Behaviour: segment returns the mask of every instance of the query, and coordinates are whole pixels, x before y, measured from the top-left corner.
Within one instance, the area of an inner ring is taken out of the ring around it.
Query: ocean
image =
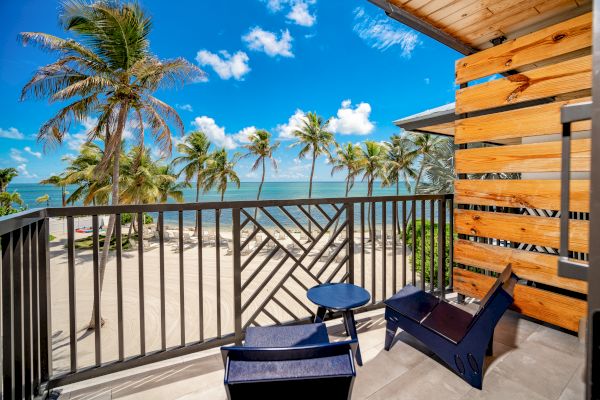
[[[45,203],[41,204],[37,203],[36,199],[48,193],[50,207],[61,207],[61,189],[50,185],[13,183],[8,186],[8,191],[15,191],[19,193],[28,209],[48,206]],[[265,182],[263,188],[261,199],[299,199],[308,198],[308,182]],[[345,182],[315,182],[313,186],[313,198],[324,198],[345,197]],[[243,182],[239,189],[231,185],[225,195],[225,200],[255,200],[259,184],[258,182]],[[374,196],[395,195],[395,187],[382,187],[378,181],[374,188]],[[367,183],[357,181],[349,196],[367,196]],[[220,201],[220,195],[214,190],[201,195],[200,202]],[[178,222],[178,217],[176,212],[165,213],[165,223],[172,226],[176,226]],[[195,202],[195,188],[184,189],[185,202]],[[195,216],[193,212],[184,212],[184,225],[194,226]],[[203,213],[203,219],[209,226],[214,224],[215,214],[209,210]],[[221,215],[221,224],[226,225],[231,225],[231,212],[224,211]],[[275,218],[282,221],[288,219],[275,208],[272,212]],[[267,225],[272,225],[271,221],[263,215],[259,215],[259,221]],[[381,204],[376,204],[376,214],[380,224]],[[304,219],[298,210],[291,210],[292,214],[300,220]],[[387,221],[391,222],[391,209],[388,203]],[[359,222],[358,204],[355,210],[356,223]],[[400,195],[408,193],[401,184]],[[67,188],[67,192],[75,191],[75,186]],[[417,209],[416,215],[420,217],[420,205]],[[317,212],[314,217],[318,220],[322,220]],[[155,218],[156,214],[150,213]],[[410,211],[410,203],[407,207]]]

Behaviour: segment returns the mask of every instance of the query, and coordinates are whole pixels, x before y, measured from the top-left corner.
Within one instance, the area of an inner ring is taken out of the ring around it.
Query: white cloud
[[[429,85],[430,83],[430,78],[424,78],[424,80],[425,84]]]
[[[218,126],[213,118],[206,116],[196,117],[192,122],[195,129],[204,133],[212,143],[219,147],[223,147],[228,150],[236,149],[241,143],[249,143],[248,135],[256,131],[256,127],[253,126],[244,128],[241,130],[234,134],[227,134],[224,127]]]
[[[338,133],[344,135],[366,135],[372,132],[374,128],[374,124],[369,119],[371,111],[371,106],[367,103],[362,102],[352,109],[352,104],[350,100],[343,100],[341,107],[337,112],[337,117],[333,117],[330,119],[329,128],[333,133]]]
[[[377,17],[373,17],[366,13],[363,7],[357,7],[354,11],[355,24],[353,29],[358,35],[362,39],[373,48],[383,51],[395,46],[400,46],[402,57],[410,57],[417,44],[419,43],[418,36],[415,32],[401,28],[399,25],[393,22],[389,18]]]
[[[257,131],[257,129],[255,126],[252,126],[244,128],[237,133],[233,135],[234,139],[239,143],[243,144],[250,143],[249,136]]]
[[[257,26],[252,29],[244,36],[242,38],[247,44],[250,49],[253,50],[265,52],[270,57],[280,56],[285,57],[295,57],[291,50],[293,37],[292,39],[289,30],[282,31],[279,40],[275,33],[263,30],[263,29]]]
[[[16,168],[19,174],[19,177],[26,178],[37,178],[39,177],[35,174],[30,173],[27,169],[27,165],[23,163],[23,164],[18,165]]]
[[[193,112],[193,108],[191,104],[185,104],[179,105],[181,104],[176,104],[176,108],[182,110],[186,111]]]
[[[69,133],[65,134],[64,140],[70,150],[79,151],[82,145],[88,141],[88,135],[91,130],[97,125],[98,119],[94,117],[87,117],[82,121],[80,122],[81,128],[80,130],[73,134]]]
[[[22,156],[22,152],[20,150],[13,148],[11,148],[10,152],[10,156],[15,162],[20,163],[24,163],[28,162],[28,160]]]
[[[25,135],[16,128],[12,127],[11,127],[7,129],[0,128],[0,138],[13,139],[20,140],[24,139]]]
[[[287,123],[283,124],[279,124],[275,129],[279,134],[279,138],[284,139],[290,139],[294,138],[293,132],[303,127],[306,119],[304,110],[297,109],[295,113],[289,118]]]
[[[269,10],[274,13],[282,11],[285,7],[288,11],[285,18],[298,25],[309,27],[314,25],[316,21],[316,16],[311,11],[309,7],[316,4],[316,0],[260,0],[265,3],[266,3]]]
[[[29,146],[25,146],[23,150],[27,153],[41,160],[42,154],[41,152],[36,152],[32,150]]]
[[[291,11],[285,16],[290,20],[299,25],[307,27],[310,27],[314,25],[316,21],[316,16],[310,13],[309,5],[315,3],[315,1],[305,0],[297,0],[292,2]]]
[[[250,68],[248,64],[249,58],[245,52],[239,51],[232,55],[223,49],[216,54],[206,50],[202,50],[197,53],[196,59],[199,64],[203,66],[211,66],[221,79],[227,80],[233,78],[236,80],[242,80],[243,76],[250,72]]]

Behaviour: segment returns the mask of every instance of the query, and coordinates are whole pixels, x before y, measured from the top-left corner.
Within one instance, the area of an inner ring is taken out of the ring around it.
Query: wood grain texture
[[[562,145],[560,141],[524,144],[457,150],[455,160],[456,173],[480,173],[503,172],[559,172],[561,168],[561,161]],[[572,140],[571,149],[571,171],[585,172],[590,170],[591,156],[591,139]]]
[[[460,264],[481,268],[496,272],[502,272],[506,265],[510,263],[515,273],[522,279],[533,281],[581,293],[587,293],[588,282],[558,276],[558,256],[486,244],[459,239],[454,244],[454,261]]]
[[[560,233],[559,218],[533,216],[458,209],[454,209],[455,221],[455,232],[461,234],[505,240],[552,248],[559,249]],[[569,227],[569,250],[579,252],[588,253],[589,229],[589,221],[577,220],[571,220]]]
[[[561,197],[560,180],[456,180],[455,185],[455,204],[468,204],[519,208],[521,207],[551,210],[559,210]],[[570,186],[570,210],[576,212],[589,212],[590,206],[590,180],[572,180]]]
[[[509,76],[504,78],[461,89],[456,92],[456,113],[460,114],[543,98],[590,88],[591,84],[591,72],[592,62],[591,55],[581,57]]]
[[[592,16],[590,12],[580,16],[518,38],[510,40],[502,44],[482,51],[456,61],[456,83],[459,84],[487,76],[515,69],[542,60],[561,55],[591,46],[591,37]]]
[[[587,302],[582,300],[523,285],[516,285],[514,293],[514,302],[512,308],[523,314],[555,325],[573,331],[578,331],[580,320],[585,318],[587,314]],[[454,290],[470,297],[481,299],[494,283],[496,279],[484,275],[458,268],[453,268]]]
[[[455,121],[455,143],[459,144],[525,137],[555,134],[562,132],[562,126],[560,122],[560,109],[565,105],[591,101],[591,96],[565,101],[561,101],[530,107],[469,118],[460,119]],[[572,124],[572,132],[591,130],[591,121],[582,121]]]

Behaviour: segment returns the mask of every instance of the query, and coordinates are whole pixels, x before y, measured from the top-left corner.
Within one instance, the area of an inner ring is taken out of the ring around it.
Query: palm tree
[[[427,155],[433,152],[436,148],[442,144],[444,139],[438,135],[434,135],[425,133],[410,133],[408,138],[413,144],[415,148],[416,154],[421,156],[420,165],[418,173],[415,182],[415,193],[419,192],[419,185],[426,165]]]
[[[226,150],[222,148],[211,153],[207,160],[206,167],[203,171],[201,177],[204,183],[204,193],[214,188],[216,188],[221,196],[221,200],[222,202],[229,183],[230,182],[234,183],[239,189],[240,185],[240,181],[238,176],[234,169],[239,157],[236,153],[232,159],[228,159],[228,155]]]
[[[182,165],[179,175],[184,174],[185,181],[189,183],[195,178],[196,180],[196,203],[199,203],[200,191],[202,187],[202,175],[205,167],[211,144],[205,134],[199,131],[190,133],[186,138],[184,142],[177,145],[177,150],[181,155],[173,160],[173,164],[178,165]],[[199,221],[197,219],[195,227],[194,236],[198,236],[198,225]]]
[[[454,192],[454,183],[456,176],[454,166],[454,158],[455,150],[452,141],[448,139],[444,139],[444,141],[434,148],[432,152],[426,155],[424,175],[425,175],[427,182],[422,185],[421,192],[427,194],[445,194]]]
[[[40,181],[40,184],[53,185],[60,188],[61,190],[61,195],[62,207],[65,207],[67,204],[67,199],[66,197],[67,193],[66,188],[66,184],[64,180],[64,177],[60,175],[52,175],[46,179]]]
[[[18,192],[6,192],[6,191],[0,193],[0,207],[4,208],[5,209],[12,209],[13,204],[17,204],[19,206],[23,206],[24,203]]]
[[[107,205],[112,187],[110,177],[106,174],[100,175],[96,174],[96,169],[104,156],[104,151],[100,146],[94,143],[86,143],[80,147],[80,152],[75,158],[64,158],[70,163],[63,173],[65,185],[76,185],[77,187],[69,196],[65,202],[72,205],[81,200],[84,205]],[[126,156],[122,153],[121,157],[122,159]]]
[[[360,170],[363,174],[362,180],[367,182],[367,196],[372,198],[375,179],[382,179],[384,185],[388,182],[386,180],[385,157],[384,146],[379,143],[372,141],[365,141],[365,147],[360,149],[362,153],[361,157]],[[375,228],[371,223],[371,207],[368,208],[368,218],[369,230],[371,238],[371,242],[374,243],[374,232]]]
[[[24,44],[33,43],[59,56],[58,60],[39,69],[22,90],[22,98],[48,98],[50,102],[76,99],[63,108],[40,128],[38,139],[44,142],[46,146],[60,144],[73,121],[80,121],[90,115],[98,114],[98,124],[87,134],[90,140],[99,138],[105,141],[104,157],[97,169],[97,174],[112,174],[111,201],[113,205],[119,204],[119,151],[125,127],[130,113],[136,119],[139,130],[138,142],[144,143],[144,119],[155,140],[167,154],[171,149],[171,130],[167,121],[172,121],[179,131],[183,132],[183,123],[174,109],[151,94],[159,88],[181,84],[202,72],[184,59],[162,61],[150,53],[148,38],[152,22],[137,3],[124,3],[109,1],[97,1],[90,3],[79,1],[63,1],[60,19],[63,28],[83,40],[63,39],[49,34],[34,32],[23,32],[20,36]],[[100,258],[100,289],[103,284],[104,273],[110,246],[103,246]],[[111,214],[106,232],[108,238],[112,237],[116,216]],[[89,327],[94,328],[93,317]]]
[[[252,167],[252,171],[256,171],[260,166],[262,170],[261,177],[261,181],[258,189],[257,198],[255,199],[259,200],[264,182],[266,170],[266,161],[270,160],[274,169],[277,170],[277,164],[276,160],[273,156],[275,150],[279,147],[280,143],[277,141],[271,144],[271,134],[265,130],[258,130],[249,136],[250,143],[243,146],[249,151],[241,158],[252,156],[256,157],[255,161]],[[255,213],[254,217],[256,220],[258,209],[255,209]]]
[[[314,112],[308,112],[303,121],[303,126],[299,129],[294,131],[293,136],[298,140],[289,147],[300,147],[299,158],[302,159],[310,155],[312,159],[311,170],[309,181],[309,192],[308,197],[312,198],[313,181],[316,161],[319,155],[324,155],[331,158],[330,147],[335,144],[334,135],[327,130],[329,122],[329,120],[325,121]],[[309,222],[309,231],[312,230],[310,220]],[[309,205],[309,215],[311,212],[311,208]]]
[[[11,182],[14,177],[18,176],[18,171],[14,168],[3,168],[5,169],[0,169],[0,193],[5,192],[8,185]]]
[[[49,201],[50,201],[50,197],[49,194],[45,194],[41,196],[40,196],[35,200],[37,204],[46,203],[47,208],[48,207],[50,206]]]
[[[169,198],[181,203],[185,201],[183,190],[192,186],[187,182],[177,182],[177,174],[173,171],[173,167],[170,163],[169,165],[159,165],[157,168],[157,174],[159,197],[158,202],[162,203],[166,203]]]
[[[356,176],[359,174],[362,161],[362,154],[360,146],[354,144],[350,142],[343,145],[336,145],[335,154],[330,158],[329,162],[332,166],[331,175],[342,171],[346,171],[345,184],[345,197],[348,197],[350,191],[354,185]]]
[[[399,194],[399,186],[401,179],[408,193],[412,192],[410,180],[416,178],[417,174],[414,168],[414,162],[418,154],[411,141],[404,137],[398,135],[394,135],[390,138],[390,142],[386,143],[387,150],[386,157],[387,183],[390,185],[395,184],[397,197]]]

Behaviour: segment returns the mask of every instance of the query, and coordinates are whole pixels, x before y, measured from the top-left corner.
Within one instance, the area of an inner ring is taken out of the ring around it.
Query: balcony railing
[[[0,218],[2,269],[2,399],[27,398],[59,386],[242,340],[247,326],[305,322],[314,317],[315,308],[306,298],[306,289],[325,282],[351,282],[370,291],[373,300],[363,310],[379,308],[384,300],[409,282],[442,296],[452,288],[452,195],[405,196],[171,204],[54,208],[35,210]],[[103,279],[101,265],[103,242],[102,224],[110,214],[120,221],[131,218],[132,222],[117,223]],[[103,329],[86,330],[90,319],[97,323],[106,318]]]

